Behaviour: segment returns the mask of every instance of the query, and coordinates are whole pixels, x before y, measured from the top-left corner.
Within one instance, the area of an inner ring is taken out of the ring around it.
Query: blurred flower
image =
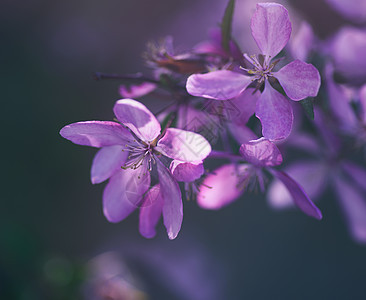
[[[327,51],[332,59],[334,64],[335,70],[342,78],[346,82],[353,85],[357,85],[366,83],[366,29],[347,26],[341,28],[327,44]]]
[[[156,162],[160,185],[161,196],[164,200],[163,209],[164,222],[170,239],[174,239],[180,230],[182,219],[182,203],[181,194],[178,184],[169,171],[159,159],[162,155],[185,162],[202,161],[211,151],[210,145],[203,137],[198,134],[175,128],[167,128],[161,134],[161,127],[157,119],[143,104],[131,99],[123,99],[116,102],[114,112],[119,122],[93,121],[73,123],[61,129],[60,134],[65,138],[77,144],[101,148],[94,158],[91,173],[92,183],[99,183],[111,178],[104,191],[103,200],[104,214],[110,222],[120,222],[141,205],[141,201],[148,190],[151,181],[150,176],[153,166]]]
[[[271,71],[280,60],[272,61],[275,56],[284,48],[290,38],[291,26],[287,10],[281,5],[273,3],[258,4],[251,23],[252,35],[262,53],[256,57],[243,54],[247,61],[252,65],[253,69],[243,68],[250,76],[227,70],[214,71],[204,74],[195,74],[190,76],[187,81],[187,91],[193,95],[219,100],[226,100],[239,96],[253,81],[257,82],[257,91],[264,83],[264,90],[256,104],[255,112],[262,124],[264,137],[271,140],[285,139],[290,134],[293,121],[293,114],[291,105],[284,96],[273,88],[270,83],[265,84],[268,79],[276,78],[289,98],[296,101],[304,99],[310,96],[316,96],[320,86],[320,74],[313,65],[296,60],[288,64],[277,72]]]
[[[138,288],[135,280],[127,267],[123,262],[120,256],[117,252],[106,252],[94,258],[88,263],[86,271],[87,271],[87,277],[84,285],[83,292],[85,299],[90,300],[147,300],[148,296]]]
[[[295,141],[291,143],[291,146],[311,154],[313,158],[299,160],[291,164],[285,168],[286,172],[302,185],[306,193],[313,199],[317,199],[326,192],[327,187],[331,187],[335,192],[334,194],[339,201],[347,222],[349,230],[353,238],[359,242],[366,243],[366,189],[365,185],[366,179],[366,170],[362,167],[357,165],[351,161],[348,155],[354,155],[354,153],[346,149],[347,144],[341,144],[339,137],[331,129],[328,119],[318,110],[316,110],[316,121],[319,132],[321,141],[316,143],[310,141],[299,143],[297,137],[294,137]],[[269,189],[268,196],[269,203],[275,208],[282,209],[291,207],[292,203],[290,195],[281,181],[275,180],[271,185]]]
[[[200,188],[198,196],[198,204],[202,207],[208,209],[218,209],[230,203],[239,197],[245,190],[245,189],[258,183],[262,191],[264,191],[264,177],[263,170],[270,172],[276,178],[280,180],[286,187],[296,205],[306,214],[317,219],[322,219],[322,215],[320,211],[310,199],[299,184],[283,171],[279,171],[273,168],[281,164],[283,159],[281,153],[274,143],[264,138],[260,138],[241,145],[240,150],[240,155],[249,163],[237,165],[232,164],[222,166],[206,177]]]
[[[326,0],[327,3],[344,17],[349,20],[355,22],[360,22],[358,23],[365,22],[366,20],[366,2],[363,0]]]

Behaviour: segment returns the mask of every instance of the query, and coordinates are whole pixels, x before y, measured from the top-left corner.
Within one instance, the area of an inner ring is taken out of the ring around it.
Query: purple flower
[[[208,209],[218,209],[229,204],[239,197],[249,186],[252,186],[257,180],[262,190],[264,190],[264,179],[263,171],[266,170],[285,185],[293,200],[296,206],[306,214],[317,219],[322,219],[321,211],[317,208],[304,191],[300,185],[285,172],[273,169],[282,163],[282,156],[275,144],[268,140],[261,138],[241,145],[240,150],[240,154],[248,164],[241,164],[237,165],[233,164],[225,165],[216,170],[206,177],[200,188],[198,196],[198,204],[202,207]]]
[[[251,21],[252,35],[262,53],[257,57],[244,54],[244,56],[253,68],[251,69],[242,68],[249,74],[247,75],[227,70],[221,70],[203,74],[195,74],[188,77],[186,88],[190,94],[218,100],[226,100],[239,96],[253,81],[257,81],[257,90],[264,84],[264,89],[256,104],[255,114],[261,120],[263,136],[271,140],[285,139],[291,132],[293,117],[292,107],[286,98],[271,86],[267,79],[276,78],[290,99],[296,101],[317,95],[320,85],[320,76],[318,70],[312,65],[296,60],[288,64],[275,73],[273,69],[280,60],[271,61],[285,46],[289,40],[291,32],[291,25],[287,11],[282,5],[273,3],[262,3],[257,5],[256,10]]]
[[[358,28],[347,26],[338,31],[336,34],[328,44],[329,48],[328,51],[334,63],[335,71],[340,73],[341,76],[352,84],[362,84],[366,82],[366,30]]]
[[[366,21],[366,2],[363,0],[326,0],[329,4],[344,17],[354,22],[361,22],[359,23]]]
[[[111,222],[118,222],[124,219],[138,207],[145,204],[146,192],[154,194],[154,190],[148,192],[150,185],[150,172],[156,163],[160,184],[160,196],[156,197],[157,205],[162,201],[162,211],[169,238],[174,239],[180,230],[182,219],[182,204],[181,193],[178,185],[171,173],[160,160],[162,155],[185,162],[193,162],[202,161],[211,151],[210,145],[201,135],[175,128],[168,128],[162,134],[160,125],[156,118],[143,104],[131,99],[123,99],[116,102],[114,112],[119,122],[96,121],[80,122],[68,125],[61,129],[60,134],[65,138],[77,144],[101,148],[94,158],[91,173],[91,179],[94,184],[110,179],[103,193],[103,208],[106,218]]]
[[[286,167],[286,172],[303,186],[305,192],[313,199],[319,199],[324,193],[329,186],[332,189],[334,196],[339,202],[348,226],[350,233],[355,240],[362,243],[366,243],[366,189],[365,185],[366,179],[366,170],[352,162],[347,158],[341,156],[345,153],[339,143],[339,139],[326,125],[330,122],[325,122],[324,117],[318,110],[315,110],[317,127],[321,135],[321,139],[324,143],[317,141],[311,140],[311,144],[307,143],[298,143],[297,138],[291,144],[293,148],[304,150],[314,157],[297,161],[291,164]],[[271,206],[278,209],[284,209],[292,206],[291,196],[282,182],[276,180],[271,183],[268,192],[268,200]]]
[[[323,195],[327,187],[331,187],[336,198],[339,202],[348,226],[349,231],[355,240],[362,243],[366,243],[366,203],[365,199],[366,191],[364,184],[366,177],[366,170],[348,161],[344,161],[342,164],[330,166],[330,164],[323,160],[311,160],[309,159],[296,162],[286,168],[286,172],[302,185],[306,193],[313,199],[318,199]],[[290,195],[283,184],[278,181],[273,181],[269,189],[268,199],[272,207],[279,209],[287,208],[292,206]]]

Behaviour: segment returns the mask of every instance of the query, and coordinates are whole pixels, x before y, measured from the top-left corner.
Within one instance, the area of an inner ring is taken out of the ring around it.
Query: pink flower
[[[264,178],[263,171],[266,170],[282,182],[287,189],[297,207],[306,214],[317,219],[322,219],[322,213],[314,204],[307,195],[299,184],[287,174],[274,168],[282,163],[282,156],[276,145],[270,141],[262,138],[240,145],[240,153],[247,163],[237,165],[233,164],[225,165],[216,170],[206,177],[200,188],[198,196],[198,204],[202,207],[208,209],[218,209],[229,204],[238,198],[246,189],[251,187],[258,182],[262,192],[264,189]]]
[[[191,162],[202,161],[211,151],[210,145],[201,135],[175,128],[168,128],[162,134],[160,124],[152,113],[142,104],[135,100],[129,99],[123,99],[116,102],[114,112],[119,122],[97,121],[79,122],[68,125],[61,129],[60,135],[76,144],[100,148],[93,161],[91,172],[91,182],[98,183],[110,179],[103,193],[103,208],[106,218],[111,222],[118,222],[124,219],[138,207],[146,204],[146,197],[155,192],[156,188],[149,191],[151,179],[150,172],[156,163],[159,180],[159,197],[155,197],[155,201],[149,203],[151,210],[162,210],[165,225],[170,239],[175,239],[180,229],[183,215],[181,194],[178,184],[167,167],[160,160],[162,156],[185,162]],[[146,223],[150,224],[149,215],[144,213],[147,219]],[[151,237],[150,232],[146,237]]]

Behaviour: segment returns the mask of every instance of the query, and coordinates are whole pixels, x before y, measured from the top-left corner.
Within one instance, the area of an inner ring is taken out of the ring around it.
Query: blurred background
[[[90,182],[90,168],[95,149],[77,146],[61,138],[58,133],[65,124],[85,120],[111,120],[113,103],[119,98],[117,81],[94,81],[92,72],[131,73],[147,70],[141,57],[147,41],[172,35],[178,49],[189,49],[207,37],[208,31],[220,21],[226,4],[225,0],[136,0],[132,1],[114,0],[103,1],[91,0],[63,1],[29,0],[3,0],[0,11],[2,111],[2,197],[0,213],[0,299],[366,299],[366,248],[351,241],[336,202],[330,193],[319,202],[324,218],[320,223],[296,211],[272,211],[263,195],[249,194],[220,211],[204,211],[192,201],[184,201],[184,224],[177,240],[169,241],[161,223],[155,240],[146,240],[138,234],[138,214],[135,213],[119,224],[108,223],[102,213],[102,192],[105,184],[93,186]],[[290,16],[306,19],[320,37],[327,37],[346,22],[324,2],[319,0],[299,1],[288,1],[293,10]],[[239,42],[245,50],[250,18],[256,1],[238,0],[234,28]],[[113,278],[108,289],[103,284],[107,278]]]

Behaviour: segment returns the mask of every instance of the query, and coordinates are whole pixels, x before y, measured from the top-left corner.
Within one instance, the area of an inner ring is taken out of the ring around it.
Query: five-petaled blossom
[[[161,132],[161,127],[155,116],[142,104],[135,100],[129,99],[123,99],[116,102],[114,112],[118,122],[96,121],[79,122],[68,125],[61,129],[60,135],[76,144],[101,148],[94,158],[91,171],[91,183],[99,183],[110,179],[103,193],[103,208],[106,218],[111,222],[118,222],[124,219],[138,207],[143,206],[143,211],[140,215],[140,232],[147,237],[151,237],[155,235],[154,227],[156,223],[152,211],[162,212],[165,225],[170,239],[175,239],[180,229],[183,215],[182,208],[182,197],[177,181],[173,176],[171,172],[161,161],[162,155],[180,162],[191,162],[196,163],[202,161],[211,151],[211,145],[199,134],[175,128],[168,128]],[[160,186],[149,191],[151,180],[150,172],[156,163]],[[150,197],[154,193],[154,198]]]
[[[301,186],[286,173],[272,168],[281,164],[283,160],[281,153],[275,144],[263,137],[259,139],[250,141],[240,146],[240,154],[247,163],[245,164],[230,164],[224,165],[217,169],[206,177],[201,186],[197,199],[198,203],[202,208],[211,209],[218,209],[229,204],[235,200],[248,188],[249,188],[258,181],[260,187],[263,192],[264,184],[263,170],[266,170],[282,182],[289,192],[296,206],[306,214],[319,220],[322,219],[322,213],[310,199]]]
[[[256,88],[260,89],[264,85],[263,91],[256,103],[255,114],[261,120],[263,136],[270,140],[277,140],[287,138],[291,131],[293,120],[293,112],[290,102],[279,92],[272,87],[269,80],[277,79],[288,97],[292,100],[297,101],[317,95],[321,82],[319,72],[313,65],[297,60],[290,63],[275,72],[273,70],[279,60],[272,61],[286,45],[290,38],[292,28],[287,9],[281,5],[274,3],[259,3],[251,20],[251,27],[252,35],[262,53],[257,56],[244,54],[245,59],[252,65],[252,69],[242,68],[247,74],[226,70],[220,70],[202,74],[195,74],[188,77],[186,88],[191,95],[220,100],[228,100],[239,96],[254,80],[257,84]]]

